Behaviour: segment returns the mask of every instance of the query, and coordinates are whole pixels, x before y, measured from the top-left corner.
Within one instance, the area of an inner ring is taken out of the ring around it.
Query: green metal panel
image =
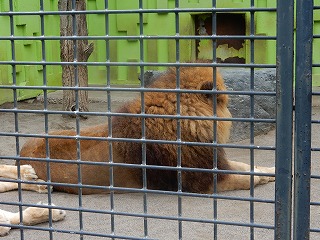
[[[109,40],[110,47],[109,52],[110,59],[106,59],[106,40],[93,40],[95,49],[88,61],[103,63],[108,60],[112,62],[140,62],[140,41],[136,39],[122,40]],[[175,13],[145,13],[143,17],[143,34],[150,36],[174,36],[176,31],[175,26]],[[161,39],[145,39],[143,43],[144,49],[144,61],[151,62],[176,62],[176,47],[175,40]],[[129,14],[109,14],[108,31],[109,36],[140,36],[139,14],[131,13]],[[42,65],[34,66],[25,65],[16,67],[16,84],[22,86],[40,86],[44,84]],[[16,40],[15,44],[16,52],[15,60],[28,61],[41,61],[42,55],[41,41],[25,40]],[[14,30],[16,36],[40,36],[40,16],[14,16]],[[276,12],[255,12],[255,34],[265,36],[276,36]],[[119,66],[110,68],[111,84],[138,84],[139,67],[132,67]],[[255,63],[275,64],[275,41],[255,40]],[[89,14],[87,16],[89,36],[106,36],[105,14]],[[195,35],[195,15],[200,13],[179,13],[180,25],[180,35]],[[180,40],[180,61],[193,61],[196,57],[196,46],[194,40]],[[103,66],[89,66],[89,84],[106,84],[107,68]],[[59,15],[44,16],[45,36],[59,36]],[[60,61],[60,44],[58,40],[46,40],[46,61]],[[175,7],[175,0],[143,0],[143,9],[163,9]],[[61,86],[61,67],[47,65],[47,83],[51,86]],[[39,1],[14,0],[14,11],[40,11]],[[138,9],[139,0],[109,0],[109,9]],[[250,0],[217,0],[217,8],[241,8],[250,7]],[[211,7],[212,0],[180,0],[180,8],[202,8]],[[8,65],[0,65],[0,85],[12,85],[12,67]],[[10,41],[0,41],[0,61],[12,61]],[[0,36],[10,36],[10,20],[8,16],[0,16]],[[87,0],[87,10],[99,10],[104,9],[104,1],[96,0]],[[19,100],[37,96],[42,91],[26,90],[18,90]],[[255,0],[255,7],[276,7],[276,0]],[[58,2],[54,0],[47,0],[44,7],[44,11],[58,11]],[[12,92],[0,90],[0,103],[7,101],[12,101]],[[314,28],[315,34],[320,34],[320,18],[316,12]],[[250,59],[249,41],[245,42],[244,53],[247,63]],[[9,11],[9,1],[0,1],[0,11]],[[246,21],[246,33],[249,34],[250,28],[250,13],[244,13]],[[319,84],[320,69],[314,69],[314,82]],[[161,67],[146,67],[145,70],[154,69],[161,71]],[[314,61],[319,62],[319,57],[315,52]],[[319,40],[315,40],[314,44],[318,44]]]
[[[10,71],[11,67],[10,67],[6,65],[0,65],[0,84],[3,85],[8,85],[12,84],[11,72]],[[10,55],[10,51],[8,51],[10,48],[10,42],[8,41],[0,41],[0,61],[6,61],[8,60]],[[9,26],[10,26],[9,22],[9,18],[2,16],[0,16],[0,24],[1,22],[0,35],[3,36],[8,36],[10,32]],[[4,89],[0,89],[0,104],[4,102],[11,101],[12,99],[12,91],[9,91]],[[2,1],[0,3],[0,11],[7,11],[9,10],[9,6],[8,2]]]
[[[151,36],[164,35],[175,36],[175,15],[172,13],[148,13],[143,15],[143,34]],[[164,40],[144,39],[144,60],[148,62],[176,62],[175,51],[175,40]],[[109,36],[140,36],[139,23],[139,14],[133,13],[128,14],[109,14]],[[110,40],[110,45],[115,46],[110,48],[110,61],[115,62],[140,62],[140,41],[131,39],[129,40]],[[276,23],[275,25],[276,14],[268,12],[255,12],[256,30],[256,35],[275,36],[276,32]],[[255,42],[255,62],[275,64],[275,41],[260,40]],[[139,68],[133,67],[120,67],[111,67],[111,83],[116,84],[138,83],[137,78],[139,72]],[[105,35],[105,19],[104,15],[88,15],[88,21],[89,35]],[[194,40],[180,40],[180,61],[189,61],[196,59],[196,48]],[[194,13],[180,13],[180,35],[195,35]],[[89,67],[90,84],[104,84],[106,81],[106,69],[104,66],[96,67]],[[143,9],[162,9],[175,7],[175,2],[171,0],[145,0],[143,3]],[[106,62],[105,41],[100,40],[95,42],[95,50],[88,61]],[[132,9],[138,9],[138,1],[109,0],[109,9],[125,10]],[[250,0],[219,0],[216,7],[227,8],[237,8],[250,7]],[[212,0],[183,0],[179,2],[181,8],[200,8],[211,7]],[[275,7],[275,1],[271,0],[256,0],[256,7]],[[94,0],[88,0],[87,8],[91,10],[104,8],[100,1]],[[246,25],[249,26],[250,15],[246,13]],[[247,60],[249,59],[250,51],[244,51]],[[146,69],[163,69],[159,67],[150,67]],[[247,27],[247,34],[249,34],[249,27]],[[248,41],[245,48],[248,49]]]
[[[43,67],[40,65],[18,65],[16,68],[16,86],[39,86],[43,85]],[[36,61],[40,62],[42,58],[42,46],[40,41],[26,40],[15,40],[15,61]],[[35,15],[33,16],[14,16],[13,20],[14,26],[14,36],[40,36],[40,17]],[[59,17],[55,16],[45,16],[44,20],[45,24],[45,35],[55,36],[59,35]],[[20,12],[25,11],[39,11],[40,9],[39,1],[31,1],[15,0],[13,3],[14,11]],[[60,57],[59,51],[60,47],[59,41],[46,41],[46,61],[59,61]],[[61,85],[61,67],[51,66],[47,66],[47,79],[48,85]],[[13,84],[12,73],[12,67],[9,65],[0,65],[0,85],[9,85]],[[12,61],[11,49],[11,45],[10,41],[0,41],[0,61]],[[0,16],[0,22],[1,26],[0,31],[0,36],[10,36],[10,20],[8,16]],[[42,93],[40,90],[17,90],[18,100],[24,99],[36,96]],[[12,91],[4,90],[0,90],[0,103],[8,101],[13,101],[12,96]],[[50,0],[45,2],[45,10],[57,10],[56,1]],[[9,5],[8,1],[1,1],[0,8],[1,12],[9,11]]]

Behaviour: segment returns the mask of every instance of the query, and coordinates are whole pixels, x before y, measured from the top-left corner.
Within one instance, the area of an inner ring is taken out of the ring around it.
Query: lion
[[[257,173],[253,178],[254,186],[274,181],[275,168],[255,167],[252,173],[249,164],[228,160],[221,144],[228,143],[232,121],[232,117],[228,109],[228,95],[224,93],[226,89],[223,78],[215,67],[196,67],[185,66],[178,69],[170,68],[149,86],[142,99],[139,97],[123,105],[112,117],[109,126],[107,123],[82,129],[79,136],[72,130],[63,130],[51,132],[47,140],[39,137],[28,140],[21,149],[20,156],[25,160],[20,160],[21,165],[31,165],[35,171],[38,178],[45,181],[49,180],[55,190],[74,194],[78,194],[81,187],[81,194],[91,194],[111,191],[130,191],[130,189],[147,189],[211,194],[217,192],[240,189],[250,189],[251,175]],[[179,71],[180,94],[176,87],[177,77]],[[246,172],[242,174],[228,173],[228,170]]]

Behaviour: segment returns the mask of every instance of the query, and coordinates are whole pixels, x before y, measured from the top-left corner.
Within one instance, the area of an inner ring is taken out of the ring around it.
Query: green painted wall
[[[16,85],[21,86],[37,86],[43,84],[43,67],[40,65],[16,65]],[[18,61],[36,61],[40,62],[42,57],[41,42],[32,40],[16,40],[14,45],[15,51],[15,59]],[[14,28],[14,36],[23,36],[27,37],[32,36],[41,36],[40,25],[40,16],[30,15],[28,16],[13,16]],[[60,57],[59,48],[59,41],[46,41],[46,61],[59,61]],[[14,11],[29,11],[27,12],[39,11],[39,1],[29,1],[17,0],[12,2],[14,3]],[[59,85],[61,81],[61,67],[47,66],[47,79],[48,85]],[[13,81],[12,74],[13,70],[11,65],[0,65],[0,85],[12,85],[14,80]],[[45,23],[46,35],[59,35],[59,22],[55,16],[45,16]],[[12,61],[11,44],[9,40],[0,40],[0,61]],[[10,36],[10,18],[7,16],[0,16],[0,36]],[[18,100],[33,97],[41,93],[41,91],[29,90],[17,90]],[[12,101],[12,90],[8,90],[0,89],[0,103],[8,101]],[[57,1],[50,0],[48,1],[44,1],[46,10],[57,10]],[[5,12],[9,11],[9,1],[0,1],[0,11]]]
[[[176,50],[175,40],[161,39],[157,40],[147,39],[143,41],[144,61],[148,62],[163,63],[176,61]],[[146,13],[143,19],[143,34],[151,36],[175,36],[175,13]],[[109,36],[139,36],[139,14],[109,14]],[[110,40],[110,62],[140,62],[140,40],[125,40]],[[43,67],[39,65],[17,65],[16,70],[16,84],[20,86],[43,86]],[[41,62],[42,52],[41,42],[32,40],[15,40],[16,60]],[[15,36],[40,36],[40,17],[36,15],[14,16],[14,28]],[[257,35],[270,36],[276,36],[276,12],[255,12],[255,30]],[[110,68],[111,84],[138,84],[137,77],[141,68],[135,67],[116,66]],[[271,40],[255,40],[255,62],[275,64],[275,50],[276,42]],[[105,16],[101,14],[87,14],[89,36],[106,36]],[[180,35],[195,35],[194,13],[180,13]],[[195,59],[196,48],[194,40],[180,40],[180,61],[189,61]],[[89,84],[105,84],[107,75],[105,66],[89,66]],[[59,15],[44,16],[45,36],[59,36]],[[46,61],[60,61],[60,47],[59,40],[47,40],[45,44],[46,50]],[[88,61],[104,63],[106,60],[106,40],[93,40],[96,47]],[[61,67],[57,66],[47,65],[46,69],[48,86],[61,86]],[[36,12],[40,10],[39,1],[14,0],[14,11],[25,11]],[[144,9],[161,9],[174,8],[175,0],[143,0]],[[109,0],[109,9],[113,10],[128,9],[138,9],[138,0]],[[250,0],[217,0],[217,8],[241,8],[250,6]],[[180,8],[202,8],[211,7],[212,0],[180,0]],[[0,85],[13,85],[11,65],[0,65]],[[0,61],[11,61],[11,42],[6,40],[0,40]],[[0,36],[10,36],[10,21],[8,16],[0,16]],[[87,10],[99,10],[104,9],[104,1],[96,0],[87,0]],[[18,90],[18,99],[25,99],[41,94],[41,91],[27,90]],[[0,104],[6,101],[12,101],[12,91],[0,89]],[[276,0],[256,0],[256,7],[276,7]],[[45,0],[45,11],[57,11],[58,0]],[[315,34],[320,34],[320,14],[315,11]],[[10,9],[8,1],[0,1],[0,12],[6,12]],[[246,40],[245,49],[246,62],[250,62],[250,42]],[[320,69],[314,69],[315,81],[320,84]],[[249,13],[244,13],[246,17],[247,33],[249,34],[250,18]],[[320,56],[315,51],[314,61],[320,63]],[[145,70],[162,68],[145,67]],[[314,44],[318,46],[320,40],[316,39]]]

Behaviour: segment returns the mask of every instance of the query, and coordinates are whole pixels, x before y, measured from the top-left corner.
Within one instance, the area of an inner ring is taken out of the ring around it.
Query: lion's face
[[[212,95],[208,94],[204,96],[210,109],[212,109],[212,115],[216,115],[217,117],[224,118],[230,118],[232,117],[230,112],[228,108],[228,95],[224,94],[217,94],[216,98]],[[231,127],[232,125],[232,121],[228,120],[230,121],[217,121],[217,138],[219,143],[225,143],[229,140]],[[219,90],[223,91],[227,89],[225,87],[222,79],[219,74],[219,76],[220,82],[217,82],[217,90]],[[205,83],[205,86],[208,87],[206,90],[210,90],[212,89],[212,85]],[[205,89],[204,87],[203,90]]]
[[[179,83],[181,90],[187,89],[208,91],[204,93],[181,93],[179,98],[180,104],[180,114],[183,116],[202,116],[206,117],[215,116],[222,118],[231,118],[231,115],[228,109],[228,96],[222,92],[217,94],[216,90],[219,91],[225,91],[226,89],[223,79],[218,71],[211,67],[181,67],[179,71]],[[186,141],[193,141],[210,142],[215,140],[221,143],[226,143],[229,138],[231,125],[231,121],[217,121],[215,127],[213,121],[207,120],[195,120],[189,119],[187,120],[181,120],[183,136]],[[155,92],[147,94],[146,107],[147,111],[152,114],[156,114],[177,115],[177,93],[153,93]],[[170,68],[169,70],[153,82],[149,87],[153,88],[176,89],[177,72],[175,68]],[[217,135],[215,139],[213,132],[216,127]]]
[[[198,104],[195,103],[190,105],[198,106],[194,113],[188,115],[207,116],[216,116],[222,118],[232,118],[231,114],[228,108],[228,95],[223,93],[216,94],[214,90],[221,91],[226,91],[224,81],[219,72],[210,67],[197,67],[195,68],[183,68],[181,72],[181,88],[189,89],[204,90],[208,91],[213,90],[212,93],[196,94],[197,98]],[[230,121],[217,121],[217,141],[220,143],[226,143],[229,139],[232,122]],[[207,129],[209,130],[207,138],[211,140],[211,136],[214,128],[212,121],[209,123],[206,121],[202,121],[201,128]],[[191,93],[188,97],[192,97]]]

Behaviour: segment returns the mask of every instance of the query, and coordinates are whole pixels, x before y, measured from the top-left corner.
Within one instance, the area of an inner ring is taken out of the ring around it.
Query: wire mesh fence
[[[318,84],[319,60],[316,51],[319,38],[318,23],[319,3],[297,4],[297,11],[308,17],[301,19],[294,34],[294,16],[293,1],[200,1],[184,0],[152,1],[88,0],[84,9],[77,9],[83,1],[29,1],[9,0],[0,4],[0,18],[3,28],[0,32],[0,83],[0,114],[2,121],[0,129],[0,164],[17,165],[17,179],[0,175],[0,183],[18,183],[18,191],[1,192],[0,209],[16,213],[17,222],[1,222],[0,226],[16,228],[5,239],[212,239],[291,239],[291,230],[295,239],[303,235],[316,240],[319,236],[319,168],[317,162],[319,155],[319,94]],[[23,212],[28,206],[49,209],[46,223],[29,225]],[[23,166],[27,163],[33,166],[37,175],[43,182],[25,179]],[[86,16],[88,35],[79,35],[79,16]],[[69,61],[60,60],[61,46],[69,42]],[[73,84],[67,86],[62,84],[65,68],[71,70]],[[66,111],[64,98],[68,89],[73,97],[73,105]],[[84,52],[93,51],[87,61],[80,59],[79,51],[86,40]],[[307,39],[295,42],[298,55],[294,72],[293,37]],[[84,67],[88,74],[88,85],[83,85],[81,81]],[[26,183],[45,192],[24,191]],[[264,168],[257,172],[256,166],[270,168],[276,166],[275,174]],[[267,183],[276,174],[276,182],[254,187],[258,183]],[[57,3],[68,4],[69,10],[60,10]],[[313,48],[305,49],[303,43],[313,41]],[[294,74],[296,78],[295,106],[293,102]],[[68,26],[72,30],[70,35],[60,35]],[[88,95],[85,112],[83,105],[83,93]],[[224,107],[227,103],[227,94],[232,118]],[[293,128],[297,134],[293,149]],[[62,221],[55,216],[67,213]],[[233,122],[229,141],[228,126]],[[308,25],[308,31],[300,30],[303,25]],[[293,171],[293,150],[295,154]]]

